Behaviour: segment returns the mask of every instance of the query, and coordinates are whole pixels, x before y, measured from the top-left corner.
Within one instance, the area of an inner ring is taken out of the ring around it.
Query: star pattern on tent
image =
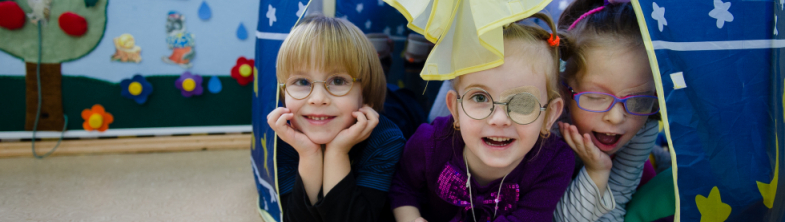
[[[658,27],[660,32],[662,32],[664,28],[664,26],[667,26],[667,21],[665,17],[664,18],[665,8],[663,7],[659,7],[656,2],[653,2],[653,10],[652,15],[651,13],[652,18],[658,22]]]
[[[570,3],[566,0],[562,0],[559,2],[558,9],[564,11],[562,10],[566,9],[569,4]]]
[[[402,35],[404,31],[404,29],[403,25],[399,25],[397,28],[396,34],[397,33],[398,35]]]
[[[366,21],[365,25],[366,29],[370,29],[372,24],[372,23],[370,19]]]
[[[777,188],[778,184],[779,166],[779,147],[777,146],[775,150],[775,165],[774,174],[772,179],[770,183],[766,183],[758,181],[756,181],[759,190],[763,198],[764,205],[770,209],[772,209],[776,195]],[[785,101],[785,94],[782,99]],[[775,29],[775,35],[777,30]]]
[[[714,0],[714,9],[709,12],[709,16],[713,18],[717,19],[716,26],[721,29],[724,25],[725,22],[732,22],[734,19],[733,15],[727,10],[731,7],[731,2],[723,2],[720,0]]]
[[[276,15],[275,17],[276,8],[275,8],[270,4],[268,4],[268,10],[266,14],[267,19],[268,17],[269,22],[269,26],[272,26],[274,22],[278,21],[277,20]]]
[[[305,6],[302,2],[298,2],[298,12],[297,10],[296,15],[298,18],[302,16],[304,13],[306,9],[306,4]]]
[[[357,4],[356,9],[358,13],[361,13],[364,7],[362,3],[358,3],[360,4]]]
[[[705,197],[701,195],[696,195],[695,200],[698,209],[701,215],[701,222],[722,222],[726,220],[730,214],[732,209],[728,204],[722,202],[720,192],[717,186],[714,186],[711,190],[709,196]]]
[[[383,31],[383,33],[384,33],[389,36],[391,35],[391,29],[388,25]]]

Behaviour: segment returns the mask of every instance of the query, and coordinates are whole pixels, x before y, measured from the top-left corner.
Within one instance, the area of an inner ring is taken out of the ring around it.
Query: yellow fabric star
[[[695,198],[696,204],[701,215],[701,219],[700,222],[722,222],[726,220],[729,216],[732,210],[730,205],[726,204],[721,201],[721,196],[718,187],[714,186],[711,190],[708,198],[698,194]]]
[[[773,208],[774,200],[775,200],[778,183],[779,167],[779,152],[778,139],[779,138],[775,137],[775,164],[774,175],[770,183],[766,183],[758,181],[756,181],[759,190],[763,198],[764,205],[770,209]],[[785,93],[783,96],[783,103],[785,107]]]
[[[263,137],[260,141],[263,149],[264,155],[264,166],[265,172],[266,172],[268,177],[270,177],[270,172],[268,166],[268,158],[267,141],[266,134],[267,136],[266,132]]]
[[[258,75],[255,74],[254,77],[254,88],[255,96],[258,97]]]
[[[414,31],[423,35],[435,45],[428,57],[420,76],[425,80],[448,80],[464,74],[480,71],[496,67],[503,64],[504,55],[502,30],[503,26],[530,16],[544,8],[551,0],[421,0],[384,0],[406,17],[409,22],[408,27]]]

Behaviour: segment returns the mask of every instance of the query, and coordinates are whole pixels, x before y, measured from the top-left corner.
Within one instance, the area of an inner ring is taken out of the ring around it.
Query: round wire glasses
[[[529,124],[533,122],[538,118],[542,111],[546,111],[546,107],[540,105],[538,98],[532,94],[527,92],[523,92],[511,95],[506,102],[495,102],[490,94],[485,90],[478,88],[470,89],[462,96],[457,99],[466,115],[473,119],[479,120],[487,118],[494,112],[496,105],[502,105],[506,106],[506,115],[514,122],[521,125]]]
[[[281,83],[280,86],[292,97],[298,100],[307,98],[312,92],[315,84],[322,83],[329,94],[338,97],[346,95],[351,91],[354,82],[358,82],[362,80],[351,77],[347,74],[330,75],[325,81],[313,81],[310,79],[303,77],[298,77],[294,76],[289,78],[285,83]]]

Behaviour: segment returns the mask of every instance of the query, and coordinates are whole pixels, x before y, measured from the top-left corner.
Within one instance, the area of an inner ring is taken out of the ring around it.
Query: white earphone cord
[[[466,167],[468,177],[467,178],[466,186],[468,190],[470,198],[470,203],[472,211],[473,220],[476,222],[476,216],[474,211],[473,200],[471,189],[471,174],[469,171],[469,167],[468,162],[465,156],[464,155],[464,160]],[[497,212],[498,208],[498,204],[500,201],[500,191],[504,181],[509,173],[502,178],[500,185],[497,192],[497,195],[494,202],[495,202],[494,214],[492,219],[495,219],[496,217]]]

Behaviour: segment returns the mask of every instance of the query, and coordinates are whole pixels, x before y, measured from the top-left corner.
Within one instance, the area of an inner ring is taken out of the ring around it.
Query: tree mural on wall
[[[78,59],[90,53],[102,39],[106,25],[106,11],[108,0],[16,0],[14,1],[0,1],[0,11],[5,10],[15,13],[0,13],[0,50],[24,61],[26,65],[26,117],[25,130],[32,130],[38,106],[38,94],[37,77],[38,63],[40,60],[41,98],[41,111],[38,130],[62,130],[64,122],[63,115],[61,79],[61,63]],[[18,25],[20,8],[26,17],[23,25]],[[13,24],[4,26],[2,24]]]

